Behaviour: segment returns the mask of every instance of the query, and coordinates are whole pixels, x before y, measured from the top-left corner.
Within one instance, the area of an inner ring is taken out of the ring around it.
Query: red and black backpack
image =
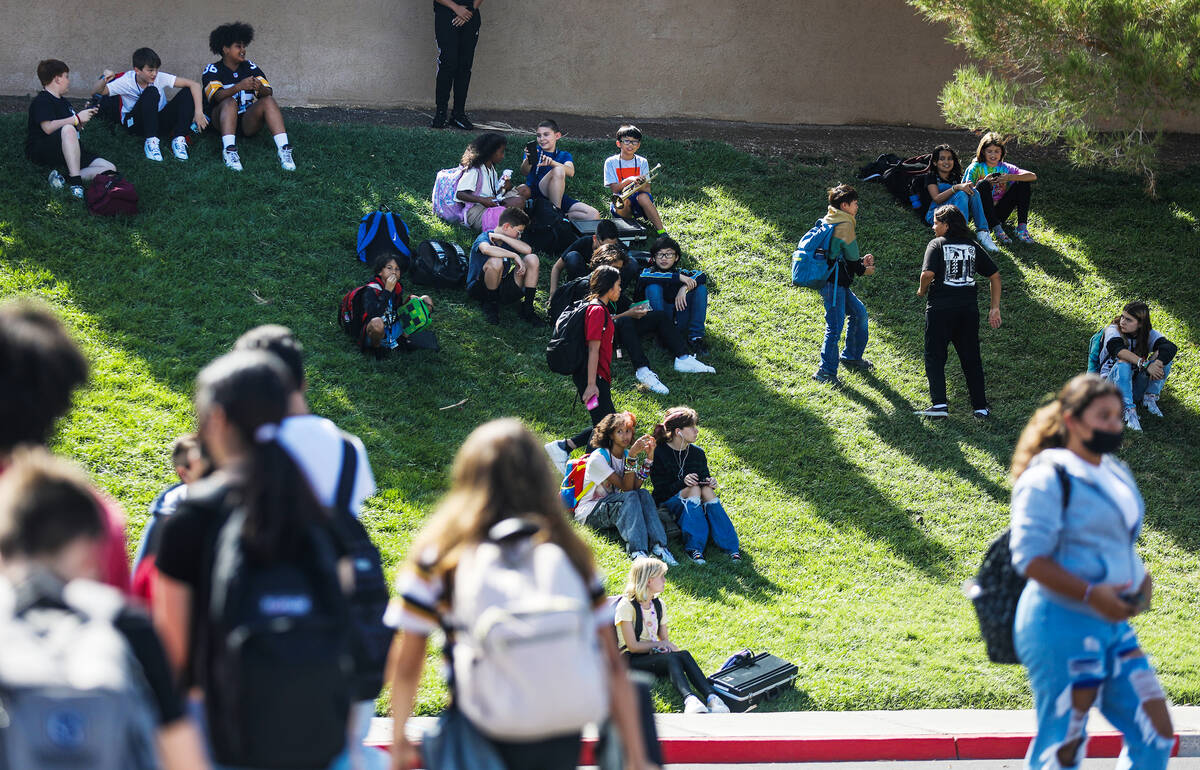
[[[350,290],[341,299],[337,313],[337,321],[339,325],[351,338],[361,342],[362,336],[367,320],[366,315],[364,290],[370,290],[383,293],[385,289],[377,276],[368,283]],[[397,299],[402,296],[402,287],[398,281],[393,291]]]

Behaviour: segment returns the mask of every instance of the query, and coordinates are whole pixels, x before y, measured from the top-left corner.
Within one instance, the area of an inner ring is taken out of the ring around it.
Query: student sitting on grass
[[[705,565],[704,550],[710,538],[715,545],[728,553],[733,561],[741,560],[738,536],[715,491],[717,485],[709,470],[705,452],[694,443],[699,435],[697,412],[686,405],[669,409],[662,422],[655,426],[652,433],[656,443],[651,474],[655,504],[666,508],[682,529],[685,551],[696,564]]]
[[[536,147],[532,154],[526,152],[520,168],[522,173],[526,174],[526,184],[533,198],[545,198],[568,218],[574,220],[595,220],[601,217],[596,209],[565,194],[567,179],[576,175],[572,154],[556,147],[562,135],[557,123],[548,119],[538,124],[536,135]]]
[[[160,163],[163,159],[159,140],[168,139],[175,158],[182,161],[188,160],[188,146],[186,135],[193,122],[201,132],[208,126],[208,119],[205,114],[201,86],[197,82],[160,71],[161,59],[155,51],[146,47],[135,50],[132,56],[132,69],[114,78],[105,76],[106,83],[98,93],[120,97],[120,122],[136,135],[144,138],[144,154],[150,160]],[[168,102],[166,91],[170,88],[180,89]]]
[[[1006,151],[1002,138],[998,133],[990,132],[983,136],[978,146],[975,161],[966,169],[965,176],[967,180],[974,183],[980,195],[986,217],[996,243],[1003,245],[1012,244],[1011,239],[1003,228],[1013,211],[1017,212],[1017,238],[1025,243],[1031,244],[1036,242],[1028,231],[1028,220],[1032,189],[1031,183],[1037,180],[1037,175],[1005,161]]]
[[[991,328],[998,329],[1001,324],[1000,302],[1001,280],[997,267],[987,254],[979,250],[962,214],[956,206],[945,205],[938,208],[933,217],[934,238],[927,245],[917,291],[918,296],[928,295],[925,322],[924,362],[930,390],[931,406],[915,413],[930,418],[948,417],[945,371],[947,345],[953,344],[964,372],[975,418],[986,419],[990,414],[985,388],[984,372],[979,347],[979,316],[977,302],[976,274],[988,277],[990,286],[990,306],[988,321]]]
[[[988,251],[994,252],[998,249],[989,232],[990,227],[985,212],[981,196],[970,181],[963,181],[963,170],[956,152],[948,144],[941,144],[933,149],[933,168],[923,181],[932,200],[924,218],[929,225],[934,225],[934,212],[942,205],[954,205],[962,214],[964,218],[973,220],[976,228],[976,239]]]
[[[863,355],[868,339],[868,317],[866,308],[850,288],[855,275],[872,275],[875,270],[874,256],[868,253],[860,258],[855,229],[859,202],[858,192],[850,185],[840,184],[828,190],[829,207],[824,222],[836,224],[829,246],[829,259],[839,263],[835,273],[821,290],[825,311],[825,330],[820,367],[811,379],[818,382],[838,385],[837,372],[839,362],[848,368],[867,371],[874,367]],[[844,349],[839,359],[838,346],[848,315],[850,322]]]
[[[555,262],[551,268],[549,291],[552,295],[561,282],[578,278],[588,274],[592,268],[591,261],[594,251],[601,246],[612,244],[620,245],[616,224],[610,220],[600,220],[593,235],[584,235],[571,244]],[[628,286],[629,280],[624,281]]]
[[[653,243],[650,249],[653,263],[641,272],[638,285],[653,310],[664,312],[672,321],[681,334],[685,335],[691,352],[697,356],[707,355],[709,351],[705,341],[705,328],[708,300],[707,276],[701,271],[679,269],[681,249],[677,242],[669,237],[663,236]]]
[[[70,86],[68,65],[56,58],[40,61],[37,67],[37,75],[43,88],[29,104],[25,156],[36,165],[51,168],[48,180],[52,188],[60,189],[67,185],[73,198],[84,199],[84,182],[89,182],[98,174],[116,169],[113,164],[82,148],[80,141],[80,130],[99,112],[97,107],[86,108],[77,114],[64,95]],[[65,180],[59,168],[64,168],[68,174]]]
[[[262,70],[246,57],[246,48],[253,41],[254,29],[241,21],[218,26],[210,33],[209,46],[212,53],[221,56],[220,60],[207,66],[202,77],[207,112],[212,125],[221,135],[223,160],[228,168],[237,172],[243,169],[236,143],[237,136],[251,137],[257,134],[265,124],[273,137],[282,170],[289,171],[297,170],[279,106],[272,96],[273,90]]]
[[[591,436],[584,484],[592,488],[578,503],[575,510],[575,520],[597,530],[615,529],[624,543],[626,551],[632,559],[644,558],[648,551],[669,564],[677,563],[666,547],[667,537],[651,494],[641,487],[650,470],[643,464],[635,465],[635,458],[642,454],[648,460],[654,449],[653,439],[647,435],[634,441],[635,416],[628,412],[609,414],[597,424]]]
[[[1150,414],[1159,417],[1164,416],[1158,403],[1173,360],[1178,351],[1177,346],[1152,327],[1148,305],[1140,300],[1125,305],[1119,315],[1104,330],[1100,355],[1100,374],[1116,385],[1122,395],[1125,423],[1130,430],[1140,431],[1141,427],[1136,407],[1141,402]]]
[[[683,699],[685,713],[729,713],[729,709],[715,691],[690,653],[679,648],[670,638],[665,607],[660,595],[664,589],[668,565],[659,559],[643,558],[635,561],[630,570],[623,594],[616,604],[613,618],[618,631],[618,647],[626,657],[630,668],[658,675],[666,674]]]
[[[495,166],[502,162],[505,156],[507,140],[503,133],[485,132],[477,137],[467,146],[460,163],[465,169],[460,176],[456,194],[457,199],[466,205],[465,219],[469,227],[475,231],[493,230],[497,227],[499,218],[505,208],[524,208],[527,196],[515,189],[512,178],[499,179]],[[523,185],[519,190],[528,190]]]
[[[610,207],[611,215],[616,216],[648,219],[658,237],[665,236],[666,232],[646,179],[651,169],[646,158],[636,154],[642,140],[642,132],[634,125],[623,125],[617,130],[616,141],[619,153],[606,159],[603,169],[603,182],[614,195],[623,193],[631,188],[647,183],[644,189],[630,196],[622,204],[613,203]]]
[[[397,311],[411,299],[412,295],[406,294],[400,281],[403,271],[396,257],[390,254],[385,254],[376,258],[374,266],[374,278],[363,290],[363,308],[365,321],[360,338],[360,347],[364,352],[371,351],[379,352],[405,347],[407,340],[403,326],[397,316]],[[431,312],[434,304],[429,295],[423,295],[419,297]]]
[[[0,730],[6,767],[156,767],[178,770],[208,767],[199,732],[187,715],[162,646],[146,613],[126,604],[116,589],[96,583],[106,527],[105,518],[83,474],[39,448],[19,450],[0,482],[0,622],[5,642],[0,649],[0,679],[4,683],[6,712]],[[50,684],[57,679],[65,686],[56,708],[46,697],[55,698]],[[10,691],[19,692],[28,685],[27,697],[8,698]],[[26,765],[17,756],[22,748],[29,751]]]
[[[499,325],[499,306],[524,299],[518,315],[521,319],[536,326],[544,325],[545,321],[537,316],[534,306],[540,262],[529,245],[520,239],[529,222],[528,214],[517,208],[506,208],[501,214],[495,230],[485,231],[474,241],[470,253],[466,284],[468,296],[480,301],[486,322]]]

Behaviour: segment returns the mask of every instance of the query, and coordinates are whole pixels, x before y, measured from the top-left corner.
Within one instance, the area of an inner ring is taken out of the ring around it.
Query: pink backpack
[[[434,213],[440,218],[448,223],[466,225],[466,213],[467,205],[457,199],[457,187],[462,175],[467,169],[461,166],[440,170],[437,174],[433,188],[431,197]],[[482,183],[483,173],[477,174],[477,180],[474,192],[478,194]]]

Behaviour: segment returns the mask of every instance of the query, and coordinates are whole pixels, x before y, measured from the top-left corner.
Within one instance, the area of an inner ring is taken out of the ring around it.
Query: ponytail
[[[1064,447],[1067,441],[1067,432],[1064,418],[1066,414],[1078,415],[1096,399],[1105,396],[1120,396],[1120,392],[1113,383],[1093,373],[1079,374],[1066,383],[1053,401],[1039,408],[1030,419],[1020,436],[1012,458],[1011,477],[1014,481],[1025,471],[1034,457],[1044,449]]]

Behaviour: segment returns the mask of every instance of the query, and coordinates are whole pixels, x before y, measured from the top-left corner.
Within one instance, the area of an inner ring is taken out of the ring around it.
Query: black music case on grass
[[[736,661],[709,677],[708,681],[727,704],[732,712],[741,712],[753,709],[762,701],[774,698],[794,681],[798,674],[798,666],[768,653],[739,656],[740,660]]]
[[[627,247],[632,243],[647,238],[647,229],[641,224],[635,220],[621,217],[613,217],[613,221],[617,228],[619,241]],[[594,235],[598,224],[600,220],[568,220],[571,226],[579,236]]]

